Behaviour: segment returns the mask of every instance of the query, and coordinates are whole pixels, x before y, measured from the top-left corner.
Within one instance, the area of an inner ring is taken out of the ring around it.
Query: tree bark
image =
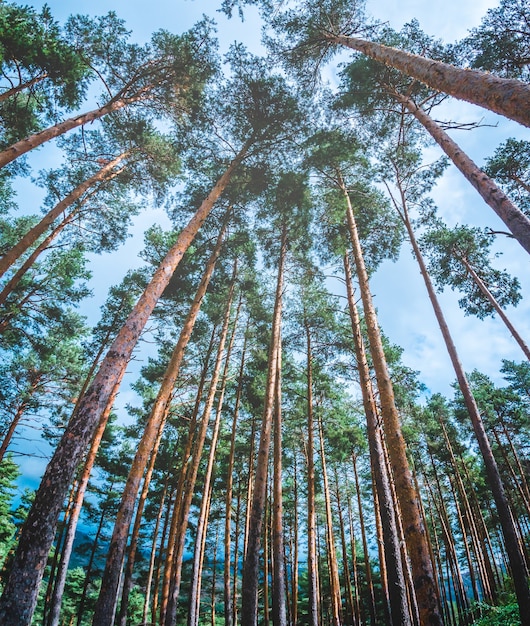
[[[412,569],[416,598],[422,624],[439,625],[442,621],[433,568],[429,553],[426,531],[420,512],[419,497],[415,489],[406,453],[406,446],[401,429],[400,419],[395,403],[392,383],[389,374],[380,334],[377,318],[370,291],[368,278],[351,203],[348,192],[341,179],[341,187],[345,196],[347,207],[347,223],[350,235],[363,306],[368,336],[380,398],[383,422],[395,484],[403,518],[405,538]]]
[[[328,32],[323,34],[324,40],[354,49],[380,62],[395,68],[437,90],[477,105],[514,120],[526,126],[530,126],[530,109],[528,105],[530,98],[530,85],[517,80],[500,78],[483,71],[458,68],[452,65],[358,38]]]
[[[274,626],[287,626],[286,580],[284,550],[283,510],[282,471],[282,408],[281,404],[282,396],[281,375],[282,361],[281,357],[282,345],[280,336],[279,340],[277,362],[276,392],[274,416],[274,437],[273,490],[272,535],[273,574],[272,601],[272,614]]]
[[[76,415],[69,423],[46,470],[22,531],[10,574],[0,601],[0,620],[6,626],[23,626],[31,621],[37,599],[38,589],[55,532],[58,517],[68,486],[97,425],[101,413],[117,392],[116,382],[121,381],[133,350],[155,306],[184,254],[230,180],[232,175],[247,153],[249,144],[245,144],[203,202],[162,262],[145,291],[133,309],[109,350],[81,403]]]
[[[526,626],[530,625],[530,590],[528,584],[528,576],[524,557],[521,551],[514,521],[488,437],[477,405],[461,363],[435,292],[415,238],[410,221],[406,212],[406,204],[403,198],[403,217],[415,256],[420,268],[434,312],[444,339],[473,428],[484,461],[488,482],[495,501],[503,533],[506,548],[509,558],[521,619],[521,625]]]
[[[278,369],[278,347],[280,338],[284,269],[287,244],[286,225],[284,224],[281,237],[281,248],[278,268],[277,281],[268,364],[267,381],[258,454],[250,513],[247,546],[243,568],[241,622],[246,626],[257,626],[258,579],[260,546],[263,523],[263,514],[265,506],[267,482],[268,464],[277,373]]]
[[[368,364],[361,331],[360,319],[354,295],[348,253],[343,256],[349,311],[364,409],[367,423],[367,432],[372,472],[377,493],[378,510],[381,519],[384,547],[385,568],[388,578],[387,584],[390,613],[393,625],[410,626],[411,622],[401,555],[400,543],[391,489],[381,442],[377,411]]]
[[[86,191],[97,184],[113,176],[115,167],[129,155],[131,151],[125,151],[105,165],[92,176],[85,180],[73,190],[62,200],[58,203],[43,217],[41,221],[32,228],[20,239],[18,243],[5,253],[0,260],[0,278],[11,266],[30,246],[34,244],[41,235],[45,233],[48,228],[64,211],[81,198]]]
[[[530,254],[530,219],[517,207],[511,201],[504,193],[473,161],[434,120],[411,100],[398,94],[393,94],[399,102],[405,105],[408,109],[439,145],[465,177],[478,192],[483,199],[495,212],[508,228],[515,238],[526,251]]]

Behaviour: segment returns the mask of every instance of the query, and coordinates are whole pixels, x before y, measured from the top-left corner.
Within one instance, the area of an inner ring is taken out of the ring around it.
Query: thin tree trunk
[[[415,489],[406,453],[406,446],[401,429],[400,418],[395,404],[393,388],[385,358],[377,318],[370,291],[368,278],[351,203],[348,193],[341,178],[341,185],[347,204],[347,220],[353,251],[367,328],[369,343],[374,365],[381,404],[381,410],[395,485],[404,522],[405,538],[412,569],[417,602],[421,623],[435,626],[442,623],[433,568],[429,553],[426,531],[420,514],[419,497]]]
[[[465,256],[459,256],[459,258],[472,278],[488,301],[493,307],[508,329],[515,340],[519,345],[528,360],[530,360],[530,348],[519,334],[493,295],[471,265]]]
[[[8,164],[23,155],[49,141],[64,134],[69,131],[101,118],[110,113],[117,111],[130,104],[136,102],[146,99],[149,88],[145,88],[145,92],[129,98],[120,98],[113,100],[102,107],[68,119],[46,129],[31,135],[26,138],[15,143],[1,152],[0,153],[0,168]]]
[[[340,626],[342,623],[342,618],[340,585],[335,543],[333,529],[333,518],[331,508],[331,501],[327,468],[322,422],[320,414],[317,419],[319,431],[320,451],[324,496],[326,515],[326,540],[328,557],[330,585],[331,621],[332,626]]]
[[[372,472],[377,493],[377,498],[379,513],[381,520],[384,544],[385,568],[388,578],[387,588],[389,592],[389,605],[393,625],[410,625],[410,611],[407,599],[405,578],[402,565],[400,544],[391,488],[387,473],[378,420],[377,409],[374,397],[371,379],[362,335],[359,315],[355,299],[351,277],[351,270],[348,254],[343,256],[349,310],[352,328],[352,332],[363,401],[363,405],[367,423],[367,430]]]
[[[38,378],[31,386],[30,390],[25,394],[30,394],[18,406],[14,416],[9,425],[0,445],[0,463],[1,463],[10,444],[17,427],[25,412],[28,407],[29,401],[34,394],[38,383]]]
[[[490,110],[514,120],[526,126],[530,126],[530,111],[528,105],[530,98],[530,85],[517,80],[501,78],[478,70],[464,69],[400,50],[358,38],[327,32],[322,34],[326,41],[342,45],[361,52],[377,61],[391,66],[435,89]]]
[[[454,164],[504,223],[523,248],[530,254],[530,219],[518,208],[512,202],[496,184],[493,180],[489,178],[442,128],[426,113],[411,100],[398,94],[393,95],[408,109],[450,158]]]
[[[156,552],[156,548],[161,520],[162,520],[168,487],[168,478],[167,476],[164,486],[159,506],[155,524],[153,531],[149,562],[149,566],[145,586],[145,592],[142,619],[142,624],[146,624],[148,616],[150,603],[151,589],[155,568]]]
[[[345,593],[345,603],[344,622],[345,626],[355,626],[353,598],[347,547],[346,534],[341,502],[338,475],[336,467],[334,467],[335,496],[337,504],[337,511],[339,523],[341,540],[343,576]]]
[[[294,513],[293,528],[294,526],[293,535],[292,557],[291,588],[291,622],[292,626],[297,626],[298,622],[298,593],[299,577],[298,556],[299,552],[298,547],[299,543],[298,512],[298,475],[297,454],[295,453],[293,461],[293,507]]]
[[[77,466],[94,432],[101,414],[117,392],[117,381],[121,381],[133,350],[159,298],[162,294],[182,257],[248,151],[249,144],[245,144],[216,184],[183,231],[156,271],[151,281],[118,334],[81,402],[75,418],[70,421],[46,470],[23,528],[9,576],[0,603],[0,620],[6,626],[23,626],[30,623],[37,600],[38,589],[44,570],[48,554],[54,538],[57,521],[67,490]]]
[[[98,626],[111,626],[114,620],[113,608],[116,604],[120,574],[123,564],[128,535],[140,483],[150,456],[156,455],[157,445],[160,440],[170,406],[172,393],[179,374],[181,364],[207,289],[220,253],[228,222],[227,216],[207,265],[166,370],[159,391],[135,454],[123,492],[107,554],[105,569],[102,577],[101,588],[94,612],[93,623]]]
[[[221,387],[211,439],[209,455],[204,479],[202,500],[198,518],[195,539],[195,548],[192,569],[190,576],[190,588],[189,592],[190,604],[187,622],[189,626],[198,626],[199,620],[199,607],[201,580],[200,575],[202,560],[201,552],[199,548],[203,544],[206,534],[208,523],[208,494],[210,494],[222,413],[230,360],[235,338],[240,307],[238,308],[234,322],[231,339],[228,346],[222,378]],[[230,289],[225,310],[224,324],[222,334],[228,333],[237,269],[237,263],[235,263]]]
[[[316,536],[316,499],[315,495],[314,432],[313,381],[313,361],[311,337],[309,322],[305,320],[307,364],[306,365],[307,387],[307,450],[306,454],[307,460],[307,565],[308,587],[308,616],[309,626],[319,626],[319,608],[318,571]]]
[[[245,558],[243,568],[241,621],[244,626],[257,626],[258,579],[260,546],[263,523],[263,518],[266,496],[268,464],[277,373],[278,347],[280,338],[283,286],[284,268],[287,245],[286,224],[283,225],[281,237],[281,248],[278,266],[277,282],[268,365],[267,379],[257,464],[256,468],[253,493],[249,519],[250,520]]]
[[[227,469],[227,480],[225,502],[224,554],[224,572],[223,576],[224,596],[224,614],[225,626],[233,626],[233,605],[234,599],[231,592],[231,530],[233,487],[233,477],[235,457],[236,432],[243,386],[243,381],[249,326],[248,321],[244,334],[244,341],[241,358],[231,432],[230,447]],[[237,563],[236,556],[234,553],[234,579],[237,575]]]
[[[0,102],[2,102],[26,89],[28,89],[49,77],[48,71],[44,73],[18,85],[9,89],[5,91],[0,94]]]
[[[272,536],[273,572],[272,614],[274,626],[287,626],[286,577],[285,571],[284,548],[282,472],[282,390],[281,375],[282,361],[281,357],[282,345],[280,336],[278,343],[276,390],[274,417],[274,436],[273,491]]]
[[[80,199],[85,192],[99,183],[113,177],[115,173],[113,169],[131,154],[130,150],[122,153],[102,167],[93,175],[80,184],[58,203],[42,218],[40,222],[33,227],[20,239],[18,243],[5,253],[0,260],[0,276],[2,276],[24,252],[36,242],[40,236],[44,234],[54,221],[67,209]]]
[[[522,625],[526,626],[530,625],[530,590],[528,586],[528,577],[525,561],[519,545],[517,533],[512,515],[494,456],[478,408],[459,358],[442,311],[415,238],[406,209],[406,201],[402,197],[403,216],[411,244],[423,278],[441,331],[456,374],[460,389],[463,395],[465,404],[468,411],[485,465],[489,485],[495,501],[510,562]]]
[[[165,619],[165,626],[174,626],[176,621],[178,599],[180,588],[185,539],[191,505],[205,441],[209,422],[221,373],[221,368],[224,350],[228,332],[228,324],[226,319],[219,338],[217,354],[212,377],[202,416],[201,422],[197,436],[189,473],[186,477],[186,486],[180,510],[180,521],[175,543],[176,548],[171,571],[171,583]]]

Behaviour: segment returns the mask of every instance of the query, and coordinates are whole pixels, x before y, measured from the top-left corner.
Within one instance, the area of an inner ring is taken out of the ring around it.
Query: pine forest
[[[527,0],[485,0],[475,20],[451,40],[450,14],[437,33],[423,28],[420,14],[394,27],[380,0],[174,0],[171,4],[138,2],[134,29],[115,6],[50,0],[50,5],[0,0],[0,626],[409,626],[530,626],[530,167],[530,5]],[[145,39],[136,29],[152,17],[158,20]],[[443,10],[445,3],[436,2],[423,4],[422,15]]]

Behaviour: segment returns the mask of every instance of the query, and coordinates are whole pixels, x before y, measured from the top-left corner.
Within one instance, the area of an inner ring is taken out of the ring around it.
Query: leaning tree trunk
[[[380,62],[393,67],[435,89],[490,110],[514,120],[526,126],[530,126],[530,109],[528,105],[530,98],[530,85],[514,79],[500,78],[483,71],[458,68],[452,65],[358,38],[326,32],[322,34],[325,41],[342,45],[358,51]]]
[[[511,570],[520,613],[521,622],[522,626],[530,626],[530,593],[528,576],[525,560],[520,548],[518,536],[511,511],[500,475],[480,413],[454,344],[414,234],[407,211],[405,198],[402,194],[403,220],[432,305],[450,357],[479,446],[484,461],[488,482],[493,495],[500,521]]]
[[[219,255],[228,223],[226,219],[209,260],[182,329],[177,343],[165,372],[159,391],[135,454],[123,492],[107,554],[105,569],[102,577],[101,588],[94,612],[93,622],[99,626],[111,626],[114,620],[114,612],[129,529],[134,512],[135,504],[141,480],[157,439],[161,435],[170,406],[172,393],[179,373],[185,350],[190,338]]]
[[[177,617],[177,606],[182,574],[182,568],[185,545],[185,538],[188,525],[189,516],[204,445],[206,438],[209,422],[221,373],[221,368],[224,351],[229,328],[225,320],[220,335],[215,363],[205,404],[202,415],[201,423],[197,434],[194,453],[190,462],[191,467],[186,477],[186,484],[179,510],[179,527],[175,539],[175,552],[171,566],[171,580],[164,622],[165,626],[175,626]],[[176,510],[179,503],[175,503]]]
[[[406,446],[401,429],[400,418],[395,404],[393,386],[389,374],[380,334],[377,318],[370,291],[369,282],[352,207],[348,192],[340,176],[340,184],[346,200],[347,220],[363,305],[369,343],[380,397],[381,411],[394,479],[404,523],[405,539],[413,575],[416,598],[422,624],[438,625],[442,623],[435,576],[430,556],[426,533],[420,510],[419,495],[414,486],[406,451]]]
[[[530,219],[517,207],[511,201],[504,193],[473,161],[430,116],[407,97],[393,93],[397,100],[407,108],[429,133],[465,177],[478,192],[483,199],[495,212],[504,223],[523,248],[530,254]]]
[[[480,290],[495,310],[506,326],[515,340],[519,345],[528,360],[530,361],[530,349],[513,325],[491,292],[471,265],[465,256],[457,256],[460,260]]]
[[[245,626],[257,626],[257,618],[259,558],[266,495],[269,451],[270,445],[278,363],[278,349],[280,338],[284,269],[287,244],[286,227],[284,223],[281,238],[281,248],[278,268],[277,281],[268,364],[267,380],[258,454],[250,512],[246,554],[243,566],[241,621]]]
[[[36,242],[39,237],[46,232],[49,226],[67,209],[80,199],[85,192],[99,183],[115,176],[114,168],[128,156],[131,151],[125,151],[105,165],[92,176],[81,183],[59,202],[42,218],[40,222],[30,229],[18,242],[18,243],[5,253],[0,260],[0,275],[1,277],[25,251]]]
[[[201,575],[204,552],[203,545],[206,538],[213,474],[225,394],[231,355],[236,335],[240,306],[238,306],[233,326],[231,338],[226,352],[225,361],[213,430],[211,437],[210,448],[204,479],[202,498],[195,536],[195,548],[191,575],[189,596],[188,626],[198,626],[201,588]],[[225,310],[224,325],[227,333],[230,320],[231,311],[237,273],[237,261],[234,268],[231,284]],[[222,334],[226,332],[223,327]]]
[[[10,573],[0,603],[0,621],[6,626],[22,626],[30,622],[36,605],[38,590],[55,533],[58,518],[69,484],[96,427],[102,411],[117,392],[116,383],[123,376],[133,350],[152,312],[184,254],[246,154],[250,146],[247,142],[236,156],[182,232],[155,273],[151,281],[130,314],[102,362],[98,372],[82,400],[76,415],[69,423],[46,470],[23,528]]]
[[[410,626],[411,622],[406,590],[405,578],[401,556],[400,542],[397,527],[396,515],[393,504],[393,499],[383,451],[381,443],[377,411],[368,364],[361,331],[360,319],[355,299],[351,277],[351,268],[347,253],[343,258],[347,291],[348,304],[364,409],[367,423],[367,434],[372,471],[376,490],[383,535],[385,564],[388,578],[387,586],[389,595],[389,607],[393,625]]]
[[[17,142],[0,152],[0,168],[8,164],[23,155],[49,141],[71,130],[87,124],[101,118],[110,113],[117,111],[130,104],[146,99],[148,93],[150,88],[146,87],[144,91],[133,97],[114,99],[102,107],[68,119]]]

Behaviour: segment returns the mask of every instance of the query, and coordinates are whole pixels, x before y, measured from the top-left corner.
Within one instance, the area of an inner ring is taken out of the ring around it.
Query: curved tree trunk
[[[358,51],[380,62],[393,67],[435,89],[457,98],[477,105],[514,120],[526,126],[530,126],[530,109],[528,105],[530,98],[530,85],[514,79],[500,78],[483,71],[458,68],[452,65],[358,38],[326,32],[322,34],[326,41],[342,45]]]
[[[0,603],[0,620],[6,626],[23,626],[31,621],[37,599],[38,589],[55,533],[58,518],[69,484],[98,423],[101,413],[117,392],[117,383],[123,376],[133,350],[159,298],[162,294],[184,254],[230,180],[233,173],[244,158],[248,149],[246,144],[228,167],[178,238],[155,273],[151,281],[128,317],[101,364],[99,370],[81,402],[77,413],[68,425],[46,470],[23,528],[10,573]]]
[[[484,462],[489,485],[495,501],[503,533],[504,540],[510,563],[521,619],[521,625],[526,626],[530,625],[530,593],[528,575],[524,558],[519,545],[519,541],[513,518],[495,459],[473,394],[459,358],[420,251],[416,241],[406,209],[406,203],[402,195],[403,218],[412,247],[428,292],[429,297],[441,331],[468,411]]]
[[[505,224],[523,248],[530,254],[530,219],[518,208],[512,202],[496,184],[493,180],[489,178],[434,120],[411,100],[398,94],[393,94],[414,116],[429,133],[485,201]]]
[[[30,246],[34,244],[41,235],[45,233],[48,228],[64,211],[81,198],[86,191],[98,183],[114,176],[114,168],[131,153],[127,150],[98,170],[95,174],[84,181],[73,190],[62,200],[57,204],[43,217],[41,221],[32,228],[20,239],[18,243],[5,253],[0,260],[0,276],[2,276],[11,266]]]
[[[403,518],[406,544],[411,565],[415,591],[421,624],[440,625],[442,621],[433,566],[430,557],[425,527],[421,515],[418,494],[415,489],[406,453],[406,445],[402,433],[400,419],[395,403],[392,383],[389,374],[380,334],[377,318],[370,291],[368,278],[350,198],[342,180],[341,185],[347,203],[347,222],[350,235],[363,306],[370,348],[373,360],[381,404],[381,411],[394,480]]]
[[[241,623],[247,626],[257,626],[257,618],[259,558],[267,487],[268,464],[276,386],[278,351],[278,347],[280,339],[284,270],[287,243],[286,225],[284,224],[281,237],[281,249],[278,267],[277,282],[272,327],[272,333],[269,352],[267,379],[261,430],[252,501],[250,510],[247,546],[243,568],[241,619]]]

